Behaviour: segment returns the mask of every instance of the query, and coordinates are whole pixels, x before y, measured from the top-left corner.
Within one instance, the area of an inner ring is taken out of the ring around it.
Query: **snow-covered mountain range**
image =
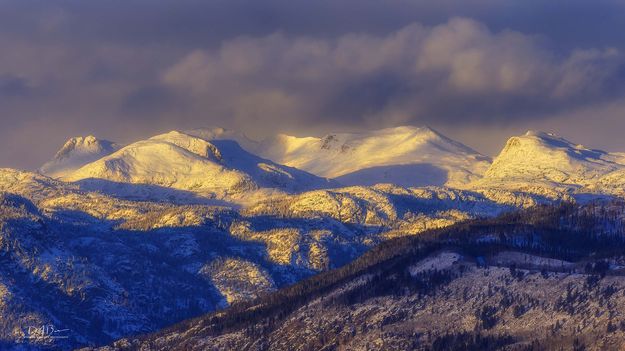
[[[575,193],[622,194],[625,187],[625,153],[613,153],[587,148],[551,133],[529,131],[523,135],[511,137],[501,152],[493,161],[461,143],[454,141],[427,127],[397,127],[362,133],[336,133],[321,137],[297,137],[280,134],[257,142],[238,132],[220,128],[200,129],[182,132],[174,131],[124,146],[91,137],[71,138],[54,157],[39,170],[43,174],[66,181],[82,183],[88,190],[117,189],[129,184],[154,186],[147,191],[152,198],[164,189],[184,190],[204,197],[235,200],[264,197],[274,193],[290,193],[341,186],[369,186],[382,183],[388,183],[406,187],[443,186],[462,189],[485,189],[500,188],[545,194],[557,189]]]
[[[88,140],[97,145],[112,144],[91,137],[70,139],[53,160],[40,169],[43,174],[72,181],[91,178],[120,182],[143,183],[188,190],[193,189],[233,192],[240,189],[261,188],[282,188],[302,190],[329,185],[320,180],[303,179],[306,171],[319,177],[335,179],[340,185],[374,185],[380,183],[391,183],[402,186],[463,185],[480,178],[490,164],[489,158],[427,127],[396,127],[365,133],[336,133],[321,137],[298,137],[281,134],[259,141],[253,141],[241,133],[220,128],[200,129],[182,132],[174,131],[131,144],[119,150],[112,148],[98,148],[96,153],[91,145],[75,141]],[[67,145],[73,146],[71,154],[67,152]],[[274,162],[260,160],[257,155]],[[304,171],[298,173],[294,168]]]
[[[624,155],[588,149],[551,134],[532,132],[510,139],[502,153],[493,161],[429,128],[402,127],[357,134],[331,134],[322,138],[301,138],[282,135],[255,142],[241,133],[218,128],[169,132],[123,146],[91,137],[73,138],[37,173],[0,168],[0,264],[10,268],[0,271],[0,340],[24,338],[24,323],[59,324],[74,331],[74,338],[64,348],[107,342],[120,337],[152,331],[186,318],[256,297],[324,271],[343,266],[380,243],[479,218],[490,218],[509,211],[548,204],[617,197],[623,194]]]

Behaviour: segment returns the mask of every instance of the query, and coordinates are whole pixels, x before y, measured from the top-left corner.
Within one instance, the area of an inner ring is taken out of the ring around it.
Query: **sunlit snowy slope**
[[[244,150],[234,140],[214,140],[210,141],[184,133],[174,131],[142,141],[138,141],[62,177],[63,180],[74,182],[81,181],[93,184],[98,182],[105,186],[121,184],[140,184],[198,192],[209,196],[220,197],[265,188],[272,188],[289,191],[300,191],[318,188],[331,187],[332,183],[325,179],[290,167],[282,166],[254,155]]]
[[[466,146],[450,139],[427,127],[420,128],[404,126],[363,133],[344,133],[330,134],[322,138],[279,135],[267,139],[260,143],[255,151],[260,155],[276,162],[298,168],[318,175],[335,179],[345,185],[372,185],[378,183],[392,183],[404,186],[444,185],[451,186],[465,184],[480,177],[489,165],[489,159]]]
[[[528,131],[525,135],[510,138],[503,149],[486,172],[483,179],[475,183],[480,186],[487,187],[498,186],[521,189],[528,186],[561,187],[566,187],[579,192],[594,192],[616,194],[622,194],[625,183],[625,153],[610,153],[599,150],[590,149],[582,145],[576,144],[554,134],[541,132]]]

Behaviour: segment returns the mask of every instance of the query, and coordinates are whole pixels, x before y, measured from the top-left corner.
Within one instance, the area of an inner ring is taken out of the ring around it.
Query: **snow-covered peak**
[[[60,159],[70,157],[71,155],[84,154],[91,154],[96,152],[100,152],[104,150],[111,149],[114,144],[112,142],[105,140],[98,140],[94,135],[89,135],[85,137],[81,136],[70,138],[56,154],[54,158]]]
[[[608,153],[604,151],[593,149],[589,149],[583,145],[574,143],[556,134],[557,133],[539,131],[529,130],[522,137],[526,140],[553,148],[568,148],[574,150],[578,150],[577,154],[580,154],[584,152],[588,153],[592,153],[594,157],[598,157],[601,155],[607,155]]]
[[[582,145],[574,143],[555,134],[536,131],[529,131],[523,135],[511,137],[501,152],[495,159],[485,175],[483,182],[497,181],[513,185],[517,182],[530,183],[556,183],[576,186],[591,187],[604,176],[612,172],[621,171],[625,168],[625,155],[586,148]]]
[[[591,150],[587,148],[580,144],[576,144],[552,132],[548,132],[529,130],[523,136],[515,138],[522,138],[526,140],[531,141],[545,145],[548,147],[559,148],[568,148],[580,150],[584,150],[593,152],[598,153],[606,153],[599,150]]]
[[[439,146],[446,147],[451,151],[475,152],[469,148],[448,138],[428,127],[401,126],[359,133],[331,133],[319,139],[322,141],[321,149],[332,150],[343,152],[349,151],[349,148],[358,147],[364,145],[368,145],[372,147],[379,147],[381,151],[389,146],[400,147],[394,151],[395,154],[409,152],[414,150],[415,146],[427,144],[439,144]]]
[[[110,141],[98,139],[92,135],[84,137],[81,136],[70,138],[55,155],[53,159],[44,164],[39,171],[44,174],[53,177],[61,177],[81,167],[86,164],[94,161],[100,158],[110,154],[119,149],[118,145]]]
[[[277,164],[254,155],[241,148],[234,140],[216,140],[210,141],[181,132],[173,131],[141,141],[136,142],[125,147],[112,154],[86,165],[66,176],[63,180],[88,182],[92,189],[99,184],[110,188],[119,184],[138,184],[151,186],[150,191],[158,191],[158,187],[185,190],[221,197],[261,188],[272,188],[290,191],[306,190],[331,186],[327,180],[299,170]]]
[[[485,171],[489,164],[489,159],[464,145],[448,138],[428,127],[402,126],[360,133],[332,133],[322,137],[298,137],[281,134],[263,141],[257,145],[257,153],[274,161],[308,171],[321,176],[334,178],[347,185],[370,185],[378,183],[394,183],[406,186],[435,185],[449,185],[464,184],[478,177]]]
[[[205,140],[177,131],[173,131],[152,137],[150,140],[162,141],[171,143],[175,145],[199,156],[205,158],[218,162],[222,161],[222,156],[216,146]]]

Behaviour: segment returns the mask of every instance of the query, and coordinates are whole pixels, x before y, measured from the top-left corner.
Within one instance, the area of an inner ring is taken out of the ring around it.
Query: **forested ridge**
[[[287,323],[292,334],[299,334],[290,321],[303,311],[322,314],[335,309],[357,309],[378,299],[392,299],[400,301],[408,296],[416,300],[435,299],[442,291],[449,295],[449,285],[480,268],[487,277],[490,267],[504,268],[506,276],[497,279],[521,282],[535,273],[541,279],[561,279],[565,276],[580,276],[580,286],[573,283],[561,292],[564,296],[551,304],[524,293],[494,287],[483,296],[502,295],[498,305],[485,304],[476,307],[472,317],[476,324],[469,330],[434,331],[427,335],[412,335],[402,347],[418,349],[497,349],[501,348],[548,349],[552,346],[539,339],[521,340],[516,335],[493,333],[505,310],[513,318],[521,318],[531,309],[554,309],[575,315],[579,304],[595,298],[609,314],[610,299],[621,289],[614,285],[602,286],[606,276],[621,280],[624,273],[615,263],[621,260],[625,240],[621,218],[624,207],[623,202],[593,203],[583,206],[567,203],[556,206],[541,206],[489,219],[478,219],[457,224],[445,229],[432,230],[419,235],[399,238],[383,242],[346,266],[320,274],[252,301],[235,304],[228,309],[186,321],[156,333],[133,340],[122,340],[114,345],[120,349],[138,349],[142,347],[165,349],[175,343],[180,348],[196,349],[201,342],[204,348],[221,349],[224,335],[230,335],[232,346],[248,349],[280,349],[280,335],[290,331],[284,329]],[[296,349],[338,349],[353,342],[359,333],[367,333],[367,320],[344,323],[353,330],[345,335],[343,330],[318,330],[313,339],[290,345]],[[425,259],[442,252],[455,252],[464,258],[451,269],[429,269],[414,273],[409,269]],[[561,262],[559,266],[528,262],[498,263],[493,257],[511,251]],[[382,325],[399,324],[409,319],[410,312],[404,311],[387,316]],[[625,319],[611,318],[606,330],[625,330]],[[567,337],[561,341],[563,346],[582,348],[586,346],[580,339]],[[465,292],[465,302],[471,304],[470,292]],[[260,343],[249,340],[265,340]]]

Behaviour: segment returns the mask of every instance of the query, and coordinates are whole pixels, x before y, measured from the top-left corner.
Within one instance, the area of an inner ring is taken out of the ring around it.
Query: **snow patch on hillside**
[[[409,271],[412,276],[415,276],[426,271],[437,270],[439,271],[448,269],[459,262],[463,258],[460,254],[453,252],[442,252],[435,255],[420,261],[415,265],[409,267]]]

